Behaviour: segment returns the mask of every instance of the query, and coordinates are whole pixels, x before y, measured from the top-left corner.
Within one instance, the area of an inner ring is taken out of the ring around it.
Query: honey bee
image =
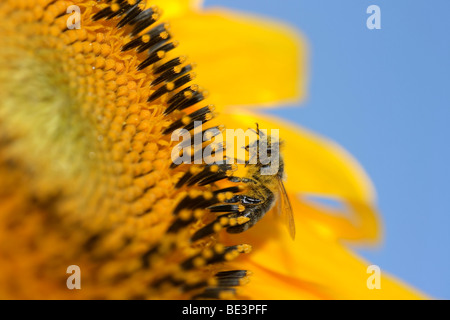
[[[262,217],[276,205],[276,212],[286,226],[292,239],[295,239],[295,227],[292,209],[286,190],[283,183],[284,175],[284,162],[279,152],[280,142],[272,143],[272,137],[259,130],[258,123],[256,127],[257,140],[244,147],[248,151],[257,145],[256,164],[251,164],[252,157],[246,162],[247,172],[245,177],[240,177],[232,176],[228,179],[233,182],[245,183],[248,187],[248,191],[244,194],[235,195],[226,202],[240,205],[240,212],[235,212],[227,217],[236,218],[242,217],[250,219],[245,223],[227,227],[227,232],[232,233],[240,233],[255,225]],[[261,140],[267,145],[267,155],[278,162],[278,170],[269,174],[262,174],[262,169],[267,168],[274,163],[264,164],[260,160],[261,145]],[[278,152],[273,158],[271,155]]]

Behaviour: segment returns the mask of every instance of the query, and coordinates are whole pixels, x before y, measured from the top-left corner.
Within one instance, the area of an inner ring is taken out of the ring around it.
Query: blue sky
[[[362,256],[435,298],[450,299],[450,198],[450,155],[448,139],[450,135],[450,18],[450,1],[446,0],[383,0],[282,0],[206,0],[206,5],[220,5],[266,16],[284,21],[300,30],[310,44],[310,72],[308,99],[296,108],[283,108],[271,112],[312,130],[337,142],[357,158],[370,176],[376,188],[385,229],[384,243],[377,249],[358,250]],[[378,5],[381,10],[381,30],[369,30],[366,26],[367,15],[366,10],[369,5]]]

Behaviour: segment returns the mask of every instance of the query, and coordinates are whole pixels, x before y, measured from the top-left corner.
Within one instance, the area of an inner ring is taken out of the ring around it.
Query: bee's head
[[[284,166],[283,160],[281,159],[280,152],[280,148],[283,144],[279,137],[266,134],[266,133],[259,129],[259,125],[257,122],[255,131],[257,139],[248,144],[245,148],[250,154],[249,159],[245,164],[257,164],[263,169],[268,172],[273,172],[269,175],[279,174],[283,174]],[[274,171],[274,167],[276,170]]]

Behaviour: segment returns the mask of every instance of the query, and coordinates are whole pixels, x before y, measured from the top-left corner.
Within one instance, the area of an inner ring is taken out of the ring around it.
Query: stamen
[[[131,20],[129,24],[131,25],[135,25],[134,29],[132,30],[131,35],[133,37],[140,33],[142,31],[146,29],[156,22],[160,17],[160,13],[158,8],[156,7],[152,7],[138,14],[135,18]]]
[[[149,66],[158,62],[164,58],[167,52],[171,51],[172,50],[178,46],[178,41],[173,41],[173,42],[165,44],[158,48],[157,48],[152,52],[150,52],[149,57],[145,60],[137,67],[138,71],[139,71]],[[176,58],[177,61],[181,59],[177,58]]]
[[[180,87],[191,81],[196,77],[195,73],[191,73],[186,75],[185,75],[171,83],[166,84],[166,85],[161,87],[154,92],[148,99],[148,102],[152,102],[163,95]]]
[[[169,82],[173,81],[178,77],[183,75],[193,70],[193,64],[189,64],[181,68],[178,66],[173,67],[173,68],[166,71],[158,76],[151,84],[151,85],[155,86],[163,82],[164,81]]]
[[[211,258],[205,258],[198,254],[188,259],[181,263],[181,268],[185,270],[189,270],[195,267],[195,265],[200,263],[203,264],[212,264],[221,262],[230,261],[237,257],[241,253],[248,253],[238,246],[231,246],[226,248],[221,252],[215,251]]]
[[[233,270],[231,271],[223,271],[216,274],[215,276],[218,281],[217,282],[217,286],[222,287],[232,287],[239,286],[243,285],[248,282],[248,276],[251,274],[246,270]]]
[[[212,119],[212,113],[211,106],[206,106],[190,114],[188,118],[183,118],[174,122],[167,128],[163,132],[163,134],[167,134],[171,133],[176,130],[181,128],[187,131],[194,129],[194,127],[204,123]]]

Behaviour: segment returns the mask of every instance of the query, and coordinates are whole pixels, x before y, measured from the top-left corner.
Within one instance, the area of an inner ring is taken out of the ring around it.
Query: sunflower
[[[375,241],[379,235],[374,192],[367,177],[353,159],[337,146],[306,131],[255,113],[250,109],[255,105],[269,106],[304,96],[305,46],[289,28],[223,10],[202,11],[200,1],[173,0],[157,1],[123,0],[97,1],[5,0],[0,5],[0,167],[0,298],[93,299],[159,299],[224,298],[286,299],[311,298],[422,298],[420,294],[383,274],[381,290],[368,290],[367,285],[367,264],[347,250],[342,241]],[[250,187],[230,179],[243,165],[174,165],[171,156],[174,144],[169,135],[178,129],[193,130],[196,121],[212,128],[250,128],[257,121],[262,128],[281,128],[280,134],[285,143],[284,156],[288,178],[286,185],[294,209],[298,235],[294,243],[269,213],[248,231],[232,235],[225,231],[233,227],[246,224],[249,219],[239,215],[246,207],[227,204]],[[347,216],[334,214],[308,199],[306,193],[339,198],[348,208]],[[74,265],[81,269],[81,291],[67,288],[68,267]]]

